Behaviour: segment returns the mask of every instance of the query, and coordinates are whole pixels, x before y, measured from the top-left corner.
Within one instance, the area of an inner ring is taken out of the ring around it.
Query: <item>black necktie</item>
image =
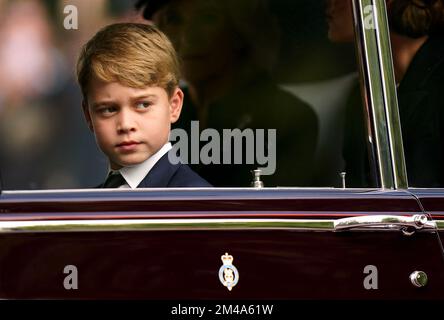
[[[105,182],[102,186],[102,188],[116,188],[127,182],[126,181],[120,173],[115,174],[111,173],[108,177]]]

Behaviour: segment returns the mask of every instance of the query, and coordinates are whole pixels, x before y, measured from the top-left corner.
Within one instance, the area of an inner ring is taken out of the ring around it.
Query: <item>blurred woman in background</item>
[[[172,41],[181,59],[183,76],[187,86],[181,118],[176,126],[188,130],[191,121],[198,120],[200,129],[213,128],[222,134],[222,129],[276,129],[276,171],[272,176],[262,176],[266,186],[312,186],[314,156],[317,142],[318,128],[317,117],[311,107],[296,97],[282,90],[270,77],[279,49],[279,27],[265,0],[228,0],[224,1],[206,0],[141,0],[138,7],[143,7],[144,17],[154,22]],[[244,158],[242,164],[221,164],[199,165],[192,168],[215,186],[248,187],[252,179],[251,170],[263,166],[259,164],[246,164]]]
[[[444,187],[444,100],[442,94],[444,87],[444,0],[386,0],[395,77],[398,89],[397,93],[407,171],[410,186],[421,187]],[[362,102],[358,87],[351,96],[347,108],[344,148],[344,158],[346,163],[347,185],[351,187],[364,187],[373,186],[369,165],[368,149],[366,148],[367,132],[365,126]],[[353,41],[353,24],[351,0],[328,0],[327,17],[329,25],[329,37],[331,41],[340,42]]]

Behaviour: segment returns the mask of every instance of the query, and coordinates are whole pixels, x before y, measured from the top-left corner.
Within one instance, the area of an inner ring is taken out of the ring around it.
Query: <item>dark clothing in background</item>
[[[206,127],[216,129],[222,141],[223,129],[237,129],[243,130],[249,128],[255,132],[255,139],[257,139],[256,129],[265,129],[265,137],[268,137],[267,129],[276,129],[276,170],[273,175],[261,176],[266,186],[312,186],[314,159],[318,134],[318,121],[315,113],[311,107],[294,96],[282,90],[266,76],[259,76],[247,85],[238,88],[209,106]],[[245,164],[245,144],[243,145],[243,164],[233,164],[233,156],[230,164],[222,164],[223,158],[223,152],[221,152],[221,164],[189,164],[196,172],[216,187],[249,187],[252,180],[251,170],[268,166],[261,164]],[[185,93],[185,100],[181,116],[175,127],[186,129],[190,138],[190,122],[198,119],[196,108],[192,104],[187,93]],[[200,131],[205,129],[204,124],[200,123]],[[201,141],[200,148],[209,142]],[[269,154],[265,150],[265,155]],[[254,149],[256,153],[256,144]]]
[[[351,188],[366,187],[376,187],[376,184],[370,170],[369,151],[369,143],[367,136],[367,129],[364,120],[365,120],[361,94],[359,84],[352,91],[350,96],[347,101],[344,134],[343,154],[346,168],[345,167],[346,177],[346,186]]]
[[[431,37],[423,46],[415,57],[399,87],[398,95],[404,146],[406,157],[406,164],[410,186],[421,187],[444,187],[444,57],[444,36],[440,37]]]
[[[444,187],[444,36],[431,36],[417,52],[398,88],[397,92],[403,142],[409,186],[414,187]],[[344,157],[346,162],[347,180],[347,187],[365,187],[376,186],[370,182],[368,153],[365,140],[365,130],[362,104],[356,90],[347,107],[344,149]]]

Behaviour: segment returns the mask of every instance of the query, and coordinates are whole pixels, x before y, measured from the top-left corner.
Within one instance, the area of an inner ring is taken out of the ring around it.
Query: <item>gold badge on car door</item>
[[[219,279],[222,284],[227,287],[230,292],[234,286],[238,283],[239,278],[239,274],[237,268],[232,264],[233,260],[233,256],[229,255],[226,252],[225,255],[220,256],[223,263],[219,270]]]

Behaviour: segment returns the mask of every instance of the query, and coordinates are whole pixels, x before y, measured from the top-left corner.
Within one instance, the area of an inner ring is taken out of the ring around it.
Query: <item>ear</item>
[[[82,107],[84,116],[88,126],[92,133],[94,130],[92,124],[91,118],[88,106],[88,103],[84,100],[82,100]]]
[[[184,94],[182,90],[178,87],[174,90],[174,92],[170,99],[170,123],[174,123],[179,119],[183,103],[184,98]]]

